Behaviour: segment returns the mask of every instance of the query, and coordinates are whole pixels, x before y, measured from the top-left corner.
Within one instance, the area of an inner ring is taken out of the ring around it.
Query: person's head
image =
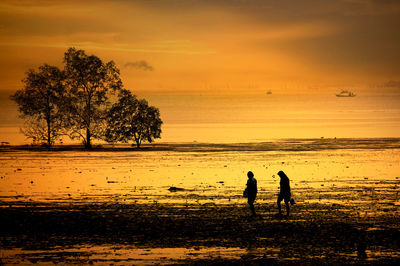
[[[281,178],[288,178],[286,174],[282,171],[279,171],[278,174],[280,177]]]
[[[249,171],[247,174],[248,178],[250,178],[254,177],[254,175],[252,171]]]

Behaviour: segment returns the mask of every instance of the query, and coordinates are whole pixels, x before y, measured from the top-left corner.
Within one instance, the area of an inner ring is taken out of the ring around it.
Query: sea
[[[182,94],[152,94],[140,93],[137,97],[147,99],[149,104],[159,108],[163,122],[161,139],[157,139],[156,143],[172,143],[191,142],[214,143],[262,142],[273,139],[298,138],[385,138],[400,137],[400,94],[359,94],[355,97],[336,97],[334,93],[313,95],[305,94],[284,94],[236,95]],[[30,143],[21,133],[20,129],[23,125],[23,120],[19,118],[17,105],[9,99],[10,92],[2,91],[0,97],[0,141],[16,145]],[[71,143],[69,139],[64,139],[64,143]]]

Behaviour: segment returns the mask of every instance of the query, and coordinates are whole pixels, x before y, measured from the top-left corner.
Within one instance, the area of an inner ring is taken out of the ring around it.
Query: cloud
[[[149,65],[146,61],[142,60],[138,61],[125,63],[124,67],[131,68],[133,68],[140,69],[146,71],[152,71],[154,70],[153,66]]]

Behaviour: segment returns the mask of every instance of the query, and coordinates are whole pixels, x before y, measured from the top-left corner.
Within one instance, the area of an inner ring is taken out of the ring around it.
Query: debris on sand
[[[175,187],[170,187],[168,190],[171,192],[184,191],[184,189],[183,188]]]

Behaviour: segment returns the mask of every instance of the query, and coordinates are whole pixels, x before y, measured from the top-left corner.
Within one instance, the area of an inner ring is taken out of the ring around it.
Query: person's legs
[[[289,204],[290,198],[285,198],[284,202],[285,201],[287,215],[288,217],[290,212],[290,208]]]
[[[280,216],[281,214],[281,202],[283,198],[282,199],[281,195],[279,195],[277,200],[277,204],[279,213]]]
[[[257,216],[256,215],[254,204],[255,198],[253,197],[249,197],[248,199],[248,203],[250,207],[250,209],[252,213],[253,216]]]
[[[252,212],[253,217],[254,216],[256,216],[255,208],[253,202],[250,204],[250,208]]]

